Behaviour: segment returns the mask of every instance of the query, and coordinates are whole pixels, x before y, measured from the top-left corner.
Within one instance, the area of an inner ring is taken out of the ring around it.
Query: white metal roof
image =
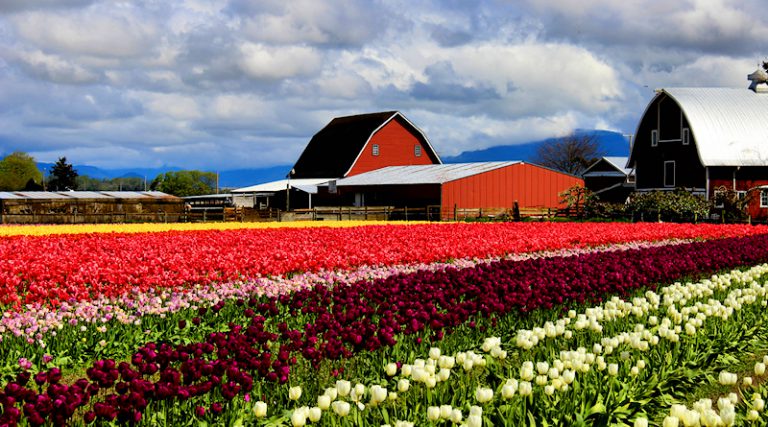
[[[338,180],[336,186],[378,185],[401,185],[424,184],[440,184],[516,164],[523,162],[518,161],[507,161],[505,162],[487,162],[421,165],[403,166],[391,166]]]
[[[235,194],[240,193],[260,193],[277,192],[285,190],[289,184],[293,188],[297,188],[305,192],[316,193],[316,189],[317,185],[327,182],[333,178],[308,178],[306,179],[286,179],[264,183],[232,190],[231,192]]]
[[[156,191],[141,192],[119,191],[103,191],[99,192],[93,191],[65,191],[57,192],[35,191],[19,192],[0,192],[0,199],[32,199],[47,200],[54,199],[58,200],[75,199],[102,199],[125,198],[163,198],[176,197],[165,193]]]
[[[631,168],[627,168],[626,166],[628,162],[628,157],[612,156],[606,156],[595,162],[587,168],[583,176],[621,176],[622,173],[625,176],[632,175],[633,171]],[[617,170],[615,173],[602,171],[598,172],[592,172],[591,169],[601,162],[599,161],[606,161]]]
[[[688,120],[692,134],[695,140],[700,159],[704,166],[768,166],[768,93],[757,93],[748,89],[720,88],[667,88],[659,91],[658,97],[665,93],[677,102]]]

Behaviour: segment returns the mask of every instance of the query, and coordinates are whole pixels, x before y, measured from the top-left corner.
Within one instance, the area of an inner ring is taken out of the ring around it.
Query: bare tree
[[[586,169],[590,165],[599,159],[603,154],[600,149],[596,137],[591,134],[578,134],[574,133],[567,136],[542,143],[538,148],[534,160],[537,164],[574,175],[580,176]]]

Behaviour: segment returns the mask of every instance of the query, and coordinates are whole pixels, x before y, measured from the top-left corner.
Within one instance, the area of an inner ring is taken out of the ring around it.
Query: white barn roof
[[[678,103],[688,121],[703,166],[768,166],[768,93],[759,93],[746,89],[720,88],[668,88],[660,90],[657,96],[667,95]]]
[[[297,188],[303,191],[311,193],[317,193],[316,189],[317,185],[327,182],[333,178],[307,178],[305,179],[286,179],[264,183],[232,190],[231,192],[236,194],[243,193],[272,193],[286,190],[286,189],[290,182],[291,188]]]
[[[516,164],[523,163],[519,161],[508,161],[504,162],[490,162],[420,165],[404,166],[391,166],[342,179],[338,180],[336,186],[378,185],[402,185],[425,184],[440,184]]]
[[[588,167],[582,176],[621,176],[622,173],[625,176],[629,176],[633,174],[633,169],[626,167],[629,157],[609,156],[605,156]],[[602,172],[590,171],[603,160],[616,169],[616,172]]]

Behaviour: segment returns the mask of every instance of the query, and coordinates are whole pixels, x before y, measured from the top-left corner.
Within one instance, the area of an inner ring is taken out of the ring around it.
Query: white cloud
[[[149,111],[178,120],[192,120],[202,117],[196,100],[192,97],[175,94],[147,94],[145,104]]]
[[[19,53],[18,58],[25,68],[32,74],[49,81],[58,83],[71,84],[77,84],[90,83],[98,81],[99,77],[96,73],[90,71],[80,65],[71,63],[59,56],[46,54],[41,51],[38,50],[30,52],[23,52]]]
[[[120,3],[106,3],[80,10],[61,12],[57,13],[45,11],[28,12],[11,16],[11,20],[15,25],[16,30],[23,39],[46,51],[111,58],[130,57],[142,55],[153,46],[152,42],[157,30],[151,21],[138,10]]]
[[[310,47],[302,46],[279,46],[275,47],[262,44],[245,43],[240,46],[241,59],[239,63],[243,72],[253,79],[277,80],[294,77],[311,75],[319,70],[322,58],[319,52]]]

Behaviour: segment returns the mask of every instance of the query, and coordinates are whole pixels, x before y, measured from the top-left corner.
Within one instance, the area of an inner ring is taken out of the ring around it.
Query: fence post
[[[453,213],[454,221],[458,221],[457,212],[457,204],[454,204]]]
[[[406,205],[404,209],[405,215],[405,220],[407,223],[408,219],[408,209]]]
[[[721,218],[723,225],[725,222],[725,211],[723,208]]]

